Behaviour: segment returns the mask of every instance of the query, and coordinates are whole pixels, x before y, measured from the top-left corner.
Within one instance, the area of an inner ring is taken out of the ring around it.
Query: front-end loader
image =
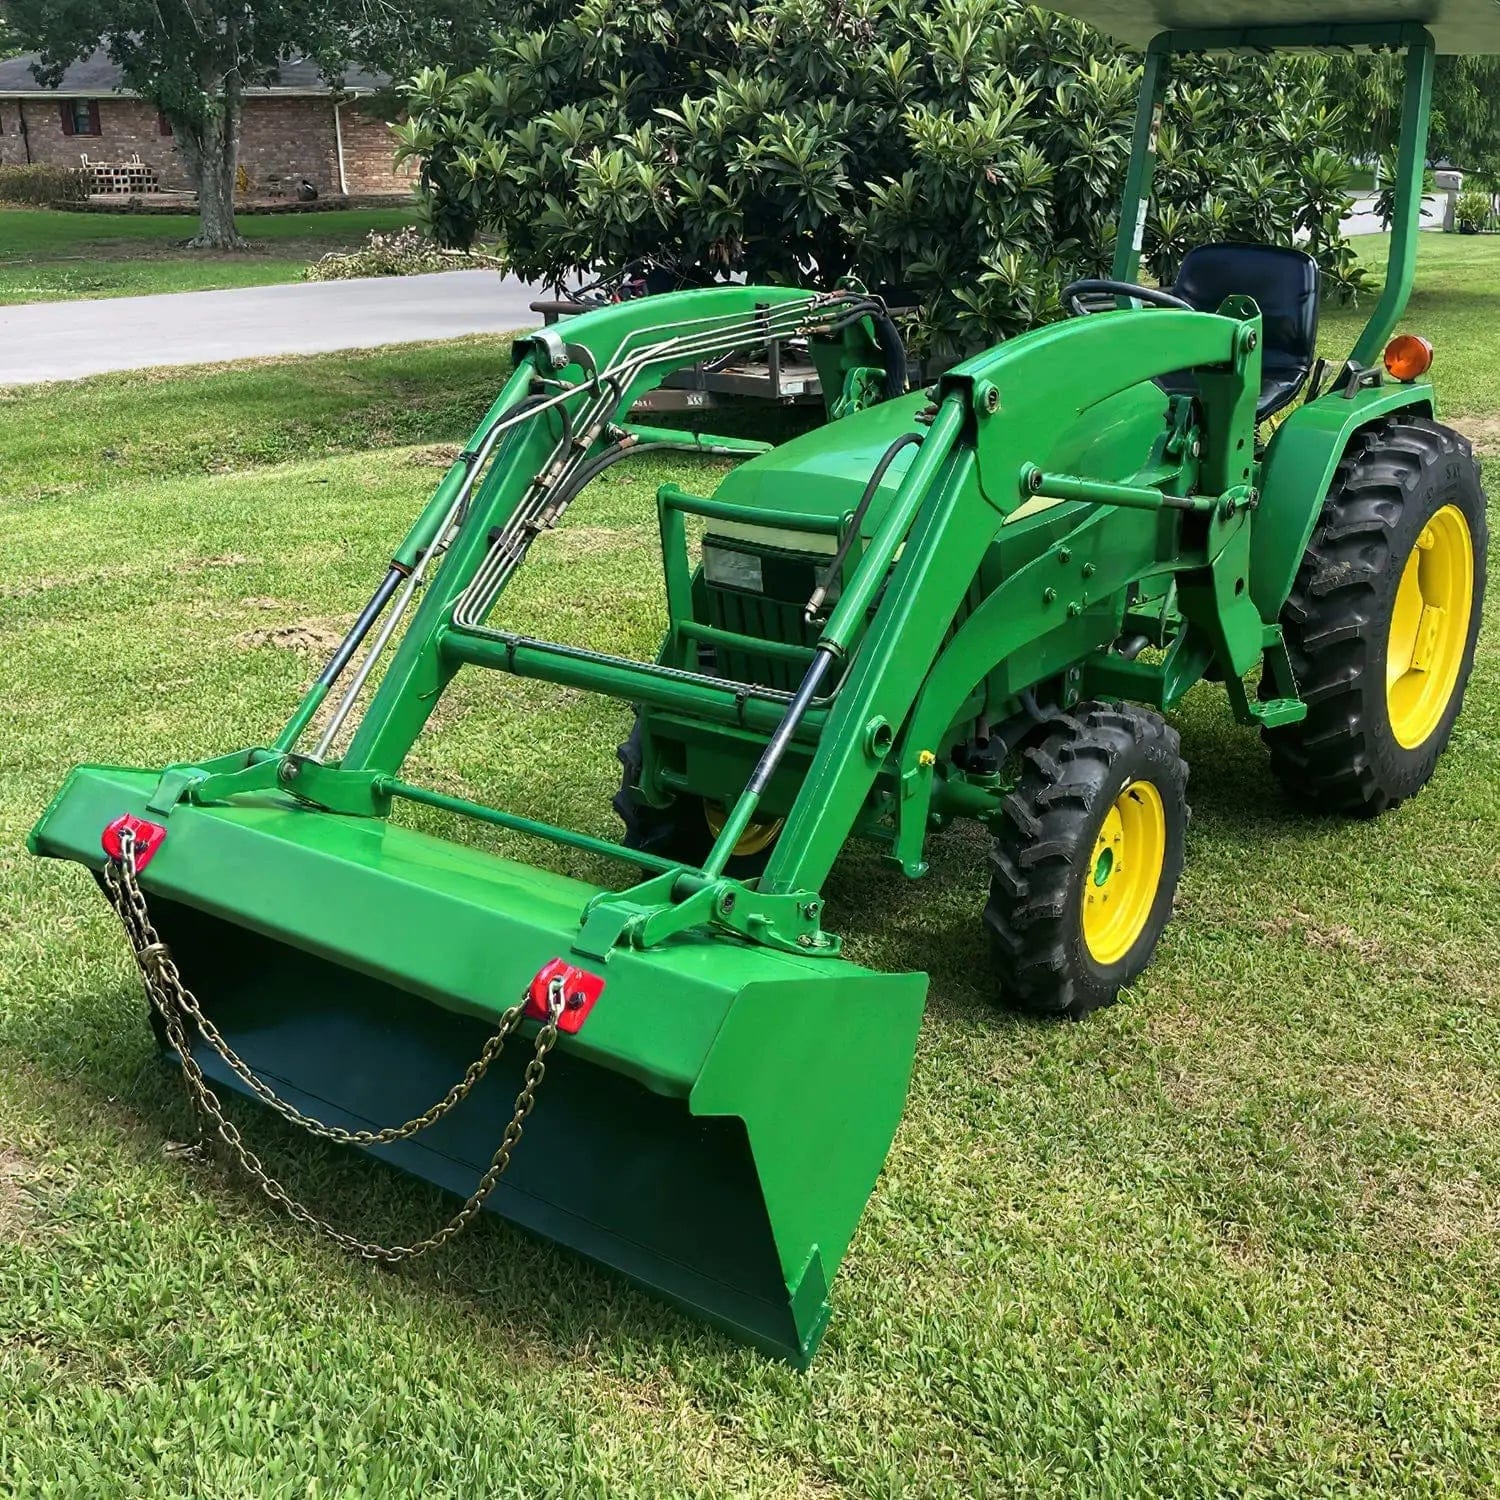
[[[484,1207],[591,1257],[764,1348],[805,1363],[825,1330],[830,1285],[902,1116],[927,976],[878,973],[847,960],[824,918],[824,881],[851,836],[874,841],[901,875],[923,875],[929,834],[958,817],[992,832],[987,923],[998,997],[1048,1015],[1083,1015],[1141,974],[1167,921],[1183,863],[1187,769],[1166,714],[1200,679],[1216,680],[1290,792],[1323,811],[1375,815],[1422,788],[1447,743],[1472,664],[1486,569],[1485,501],[1468,443],[1438,420],[1427,344],[1394,332],[1412,284],[1434,51],[1500,47],[1493,0],[1215,4],[1197,0],[1080,0],[1064,7],[1148,50],[1113,277],[1068,288],[1073,317],[1008,341],[905,395],[901,349],[880,301],[862,292],[726,285],[622,302],[517,340],[513,374],[393,556],[369,604],[281,732],[261,745],[156,769],[79,766],[39,819],[30,847],[92,869],[128,932],[164,1050],[178,1063],[209,1135],[272,1199],[360,1255],[393,1263],[446,1242]],[[1317,359],[1318,271],[1298,248],[1215,244],[1190,251],[1172,287],[1140,285],[1139,263],[1166,72],[1174,53],[1279,48],[1398,48],[1407,56],[1398,199],[1385,288],[1352,352],[1337,365]],[[534,678],[632,705],[636,724],[621,749],[620,844],[421,786],[403,768],[454,677],[478,670]],[[711,496],[665,484],[657,497],[668,627],[652,661],[554,642],[491,623],[496,603],[529,551],[610,464],[678,447],[739,459]],[[324,1138],[357,1145],[468,1198],[431,1237],[406,1246],[367,1245],[294,1200],[226,1114],[226,1085]],[[830,408],[827,424],[777,446],[633,424],[631,407],[672,371],[788,337],[808,341]],[[416,803],[619,860],[623,888],[599,887],[413,830],[391,814]]]

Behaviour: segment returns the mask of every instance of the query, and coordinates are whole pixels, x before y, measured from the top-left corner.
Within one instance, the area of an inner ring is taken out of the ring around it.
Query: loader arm
[[[820,888],[868,798],[881,762],[870,748],[883,729],[902,730],[900,784],[903,822],[922,829],[941,739],[976,682],[1016,646],[1076,618],[1098,598],[1117,626],[1125,583],[1148,572],[1163,559],[1153,529],[1083,524],[1053,584],[1035,587],[1040,569],[1024,570],[994,591],[944,651],[940,647],[990,542],[1007,518],[1034,497],[1024,475],[1038,453],[1038,434],[1065,429],[1096,404],[1184,364],[1217,369],[1205,443],[1190,489],[1229,506],[1232,529],[1242,528],[1252,476],[1255,397],[1260,381],[1259,316],[1248,303],[1224,315],[1168,311],[1125,312],[1048,326],[967,362],[944,378],[929,434],[891,509],[899,519],[903,496],[915,513],[909,534],[876,535],[860,567],[869,587],[847,590],[824,633],[846,651],[857,634],[862,608],[898,547],[902,549],[876,615],[864,633],[760,889],[768,894]],[[1177,559],[1184,566],[1211,562],[1202,550]]]

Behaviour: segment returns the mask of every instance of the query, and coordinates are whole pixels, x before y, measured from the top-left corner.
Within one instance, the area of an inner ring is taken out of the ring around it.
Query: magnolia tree
[[[851,273],[923,308],[913,333],[917,347],[950,352],[1008,335],[1059,313],[1059,287],[1074,276],[1107,272],[1117,231],[1117,197],[1128,155],[1141,59],[1077,22],[1003,0],[774,0],[747,9],[734,0],[516,0],[500,22],[486,63],[468,72],[425,69],[408,86],[410,117],[399,132],[402,154],[419,160],[426,217],[436,238],[449,245],[497,234],[516,273],[553,283],[645,255],[715,273],[826,286]],[[1156,198],[1145,241],[1149,270],[1165,280],[1189,245],[1221,239],[1301,241],[1316,255],[1334,288],[1355,290],[1360,275],[1338,229],[1350,171],[1335,144],[1341,111],[1316,102],[1319,63],[1211,60],[1177,66],[1161,136]]]

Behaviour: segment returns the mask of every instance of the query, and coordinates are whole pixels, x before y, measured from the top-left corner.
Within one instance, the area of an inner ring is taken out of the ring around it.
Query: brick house
[[[305,177],[323,197],[406,196],[414,169],[393,164],[394,141],[376,98],[389,80],[359,71],[347,72],[337,92],[321,78],[313,62],[284,62],[275,83],[245,91],[240,159],[250,197],[296,196],[296,186]],[[68,68],[58,88],[43,88],[30,71],[35,55],[0,60],[0,164],[35,162],[77,167],[85,155],[91,162],[140,160],[156,170],[161,190],[188,190],[190,184],[167,122],[153,106],[119,86],[119,71],[102,50]]]

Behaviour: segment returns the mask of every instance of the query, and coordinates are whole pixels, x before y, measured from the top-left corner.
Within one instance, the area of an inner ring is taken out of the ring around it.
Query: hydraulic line
[[[381,628],[345,690],[312,756],[318,760],[327,754],[416,593],[433,558],[441,554],[468,513],[468,500],[502,436],[545,412],[585,397],[577,413],[561,410],[563,434],[543,469],[511,516],[457,602],[452,621],[461,628],[482,631],[482,621],[539,530],[553,525],[582,485],[575,483],[577,471],[590,461],[587,453],[641,373],[654,365],[690,363],[730,351],[752,339],[756,344],[808,332],[817,313],[841,307],[837,328],[856,317],[882,315],[885,307],[875,299],[844,294],[817,294],[804,300],[759,309],[748,319],[742,312],[634,330],[623,338],[607,368],[578,359],[581,367],[593,366],[587,378],[552,395],[531,397],[496,421],[472,453],[463,483],[434,535],[436,540],[417,558]],[[691,332],[673,333],[686,326]]]
[[[291,750],[305,728],[395,592],[408,569],[398,564],[392,564],[360,614],[300,703],[291,719],[278,737],[273,748],[283,753]]]
[[[549,474],[547,486],[534,485],[495,540],[455,607],[454,624],[462,629],[479,630],[503,587],[523,559],[535,532],[553,524],[579,489],[572,482],[578,467],[587,462],[586,451],[641,372],[653,364],[669,361],[678,364],[737,349],[751,336],[756,344],[804,329],[812,309],[826,305],[810,298],[808,303],[792,303],[756,312],[750,320],[742,314],[720,321],[724,327],[700,327],[690,334],[662,340],[627,355],[634,338],[660,330],[641,330],[624,340],[612,364],[578,390],[591,384],[597,395],[577,414],[578,439],[574,446],[578,457],[563,466],[562,472]],[[563,503],[557,504],[557,486],[564,486]],[[616,389],[607,393],[600,388],[609,381]]]
[[[902,435],[889,446],[878,462],[857,503],[850,520],[832,558],[804,608],[804,617],[809,623],[815,619],[832,585],[841,575],[843,566],[850,550],[858,539],[862,522],[884,477],[896,456],[908,446],[921,444],[925,437],[923,433],[909,432]]]

